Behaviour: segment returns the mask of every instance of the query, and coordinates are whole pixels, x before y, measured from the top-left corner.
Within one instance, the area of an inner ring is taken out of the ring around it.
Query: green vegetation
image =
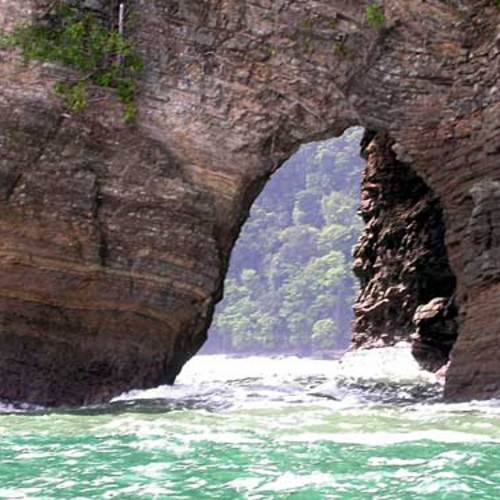
[[[335,54],[341,57],[346,57],[349,53],[349,51],[345,42],[335,42],[333,46],[333,50]]]
[[[382,29],[386,23],[386,18],[383,10],[381,6],[374,4],[370,4],[366,9],[366,18],[368,23],[373,29],[378,30]]]
[[[225,287],[225,300],[218,308],[209,337],[208,348],[216,352],[293,352],[305,354],[317,353],[346,347],[349,341],[353,297],[356,291],[356,284],[351,272],[352,248],[360,234],[363,225],[356,214],[359,201],[359,186],[363,163],[359,156],[360,130],[349,130],[341,139],[309,145],[303,148],[274,176],[253,208],[251,216],[245,225],[234,252]]]
[[[80,113],[86,108],[88,103],[87,96],[87,88],[83,81],[71,84],[59,82],[55,84],[54,89],[55,94],[59,96],[70,110],[76,113]]]
[[[74,112],[81,112],[88,104],[87,96],[89,83],[116,89],[116,95],[124,107],[124,121],[133,121],[136,113],[134,102],[136,93],[136,77],[142,69],[142,62],[134,53],[131,45],[112,23],[106,24],[93,13],[57,1],[51,11],[40,20],[33,24],[19,26],[9,38],[10,44],[21,48],[23,54],[26,59],[48,62],[59,62],[77,70],[83,75],[79,78],[58,83],[54,89],[56,94],[61,97],[69,108]]]

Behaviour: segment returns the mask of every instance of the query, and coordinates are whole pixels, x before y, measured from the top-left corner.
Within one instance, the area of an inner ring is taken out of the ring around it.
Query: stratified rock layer
[[[193,0],[136,0],[127,4],[137,14],[128,29],[147,65],[140,84],[139,115],[136,127],[122,126],[119,106],[107,90],[92,89],[87,110],[79,116],[68,113],[53,92],[53,83],[75,74],[54,65],[25,64],[16,49],[0,49],[0,362],[0,397],[55,405],[102,401],[126,389],[173,381],[181,366],[202,345],[215,303],[219,298],[230,251],[252,202],[270,174],[304,142],[335,136],[353,124],[388,135],[398,158],[422,179],[442,206],[449,262],[457,281],[458,337],[447,376],[446,395],[453,399],[498,395],[500,391],[500,221],[500,90],[498,84],[500,44],[500,13],[493,1],[384,0],[385,23],[381,30],[369,24],[366,13],[369,0],[231,0],[220,2]],[[0,28],[8,30],[46,10],[49,0],[0,0]]]

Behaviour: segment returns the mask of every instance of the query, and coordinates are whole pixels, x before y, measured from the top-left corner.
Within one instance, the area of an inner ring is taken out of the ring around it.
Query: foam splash
[[[186,365],[174,386],[161,386],[147,391],[131,391],[114,399],[113,404],[130,401],[167,401],[169,409],[196,408],[215,410],[242,407],[254,407],[264,403],[267,407],[295,401],[317,401],[321,398],[353,406],[368,402],[409,402],[436,397],[441,391],[435,375],[422,370],[412,356],[410,345],[402,343],[393,347],[349,352],[340,360],[318,360],[294,357],[282,357],[274,358],[254,356],[246,358],[239,358],[222,355],[197,356]]]
[[[423,370],[414,358],[411,352],[411,345],[405,342],[401,342],[394,346],[376,349],[351,351],[346,353],[339,362],[336,377],[360,382],[363,381],[370,381],[385,382],[395,384],[433,384],[439,382],[434,374]]]

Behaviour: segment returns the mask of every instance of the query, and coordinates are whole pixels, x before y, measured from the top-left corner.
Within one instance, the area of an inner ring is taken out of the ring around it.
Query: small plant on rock
[[[55,83],[54,90],[55,94],[60,97],[70,110],[75,113],[80,113],[87,107],[88,101],[86,85],[82,81],[74,83],[61,82]]]
[[[374,4],[370,4],[366,9],[366,18],[368,23],[373,29],[378,30],[382,29],[386,23],[386,18],[383,10],[381,6]]]
[[[132,46],[114,26],[109,26],[93,12],[57,1],[54,6],[44,17],[33,24],[19,26],[9,38],[10,44],[19,47],[27,60],[35,60],[47,62],[59,62],[75,69],[82,73],[81,77],[56,84],[54,91],[73,112],[81,112],[87,105],[88,84],[92,83],[99,86],[116,89],[117,97],[124,107],[124,121],[131,122],[135,117],[136,78],[143,66],[142,61],[134,54]]]
[[[349,51],[345,42],[343,41],[338,41],[333,44],[333,50],[336,55],[343,58],[347,57],[349,53]]]

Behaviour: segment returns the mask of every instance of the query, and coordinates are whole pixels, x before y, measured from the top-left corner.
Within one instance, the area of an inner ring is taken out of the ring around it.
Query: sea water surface
[[[341,362],[286,357],[279,359],[256,357],[236,359],[223,356],[197,356],[185,367],[175,386],[127,393],[106,406],[67,411],[0,407],[0,498],[51,499],[117,498],[212,499],[496,499],[500,498],[500,401],[446,404],[441,401],[441,387],[432,375],[419,371],[405,345],[394,348],[350,354]]]

